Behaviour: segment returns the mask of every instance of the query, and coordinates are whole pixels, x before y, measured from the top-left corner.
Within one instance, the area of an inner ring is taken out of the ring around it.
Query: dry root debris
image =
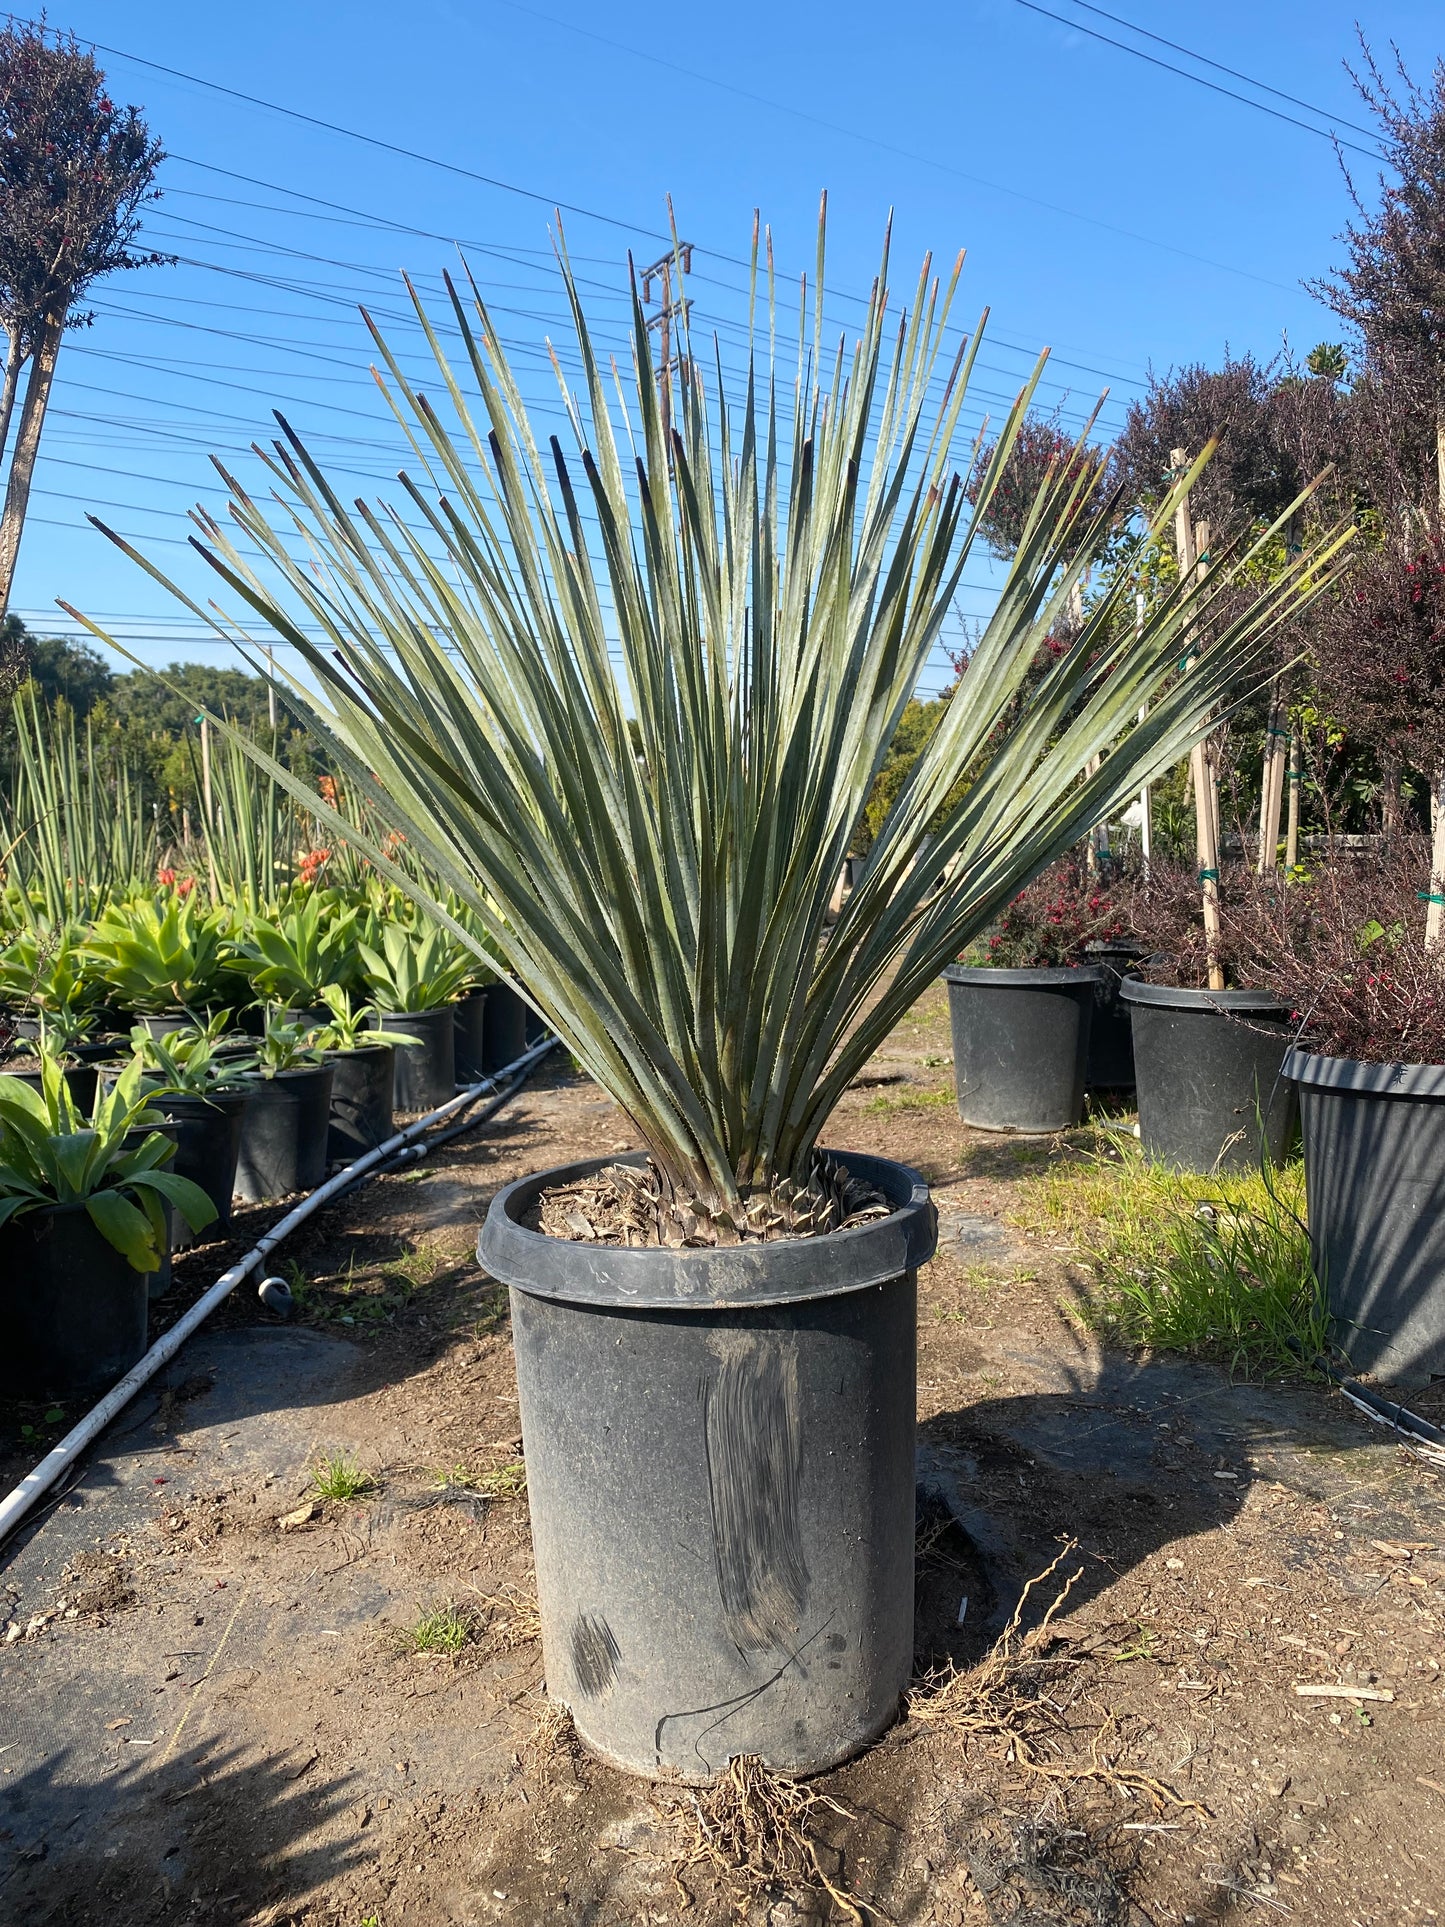
[[[677,1197],[656,1165],[610,1164],[584,1180],[543,1194],[532,1227],[556,1238],[631,1247],[708,1248],[756,1241],[817,1236],[887,1217],[891,1207],[876,1189],[851,1176],[840,1162],[819,1152],[807,1185],[784,1179],[745,1194],[741,1210],[712,1209],[699,1200]]]
[[[1116,1755],[1124,1740],[1116,1717],[1109,1713],[1091,1736],[1087,1757],[1068,1757],[1062,1744],[1070,1726],[1056,1693],[1082,1660],[1054,1650],[1063,1643],[1052,1625],[1083,1569],[1066,1576],[1037,1626],[1024,1633],[1020,1628],[1032,1594],[1047,1584],[1077,1547],[1071,1540],[1047,1567],[1026,1585],[1009,1623],[982,1662],[965,1673],[950,1667],[924,1678],[909,1695],[908,1712],[911,1719],[997,1744],[1005,1762],[1049,1782],[1096,1781],[1149,1798],[1154,1807],[1207,1811],[1153,1776],[1121,1765]]]
[[[850,1810],[812,1785],[773,1773],[755,1756],[736,1756],[716,1784],[676,1796],[667,1809],[679,1842],[672,1875],[685,1905],[693,1902],[678,1874],[699,1866],[716,1875],[732,1893],[742,1912],[757,1897],[782,1894],[828,1899],[856,1927],[887,1919],[879,1910],[846,1890],[836,1869],[831,1875],[824,1863],[839,1857],[815,1832],[816,1824],[828,1811],[847,1820],[856,1819]]]

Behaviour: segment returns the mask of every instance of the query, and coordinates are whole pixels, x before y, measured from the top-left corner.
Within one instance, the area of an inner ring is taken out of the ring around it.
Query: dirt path
[[[0,1647],[0,1920],[30,1923],[341,1923],[341,1927],[849,1920],[823,1880],[896,1922],[1130,1923],[1292,1918],[1316,1927],[1414,1927],[1445,1914],[1444,1498],[1438,1476],[1313,1386],[1233,1385],[1211,1368],[1102,1351],[1072,1312],[1068,1254],[1011,1223],[1019,1182],[1049,1150],[980,1139],[956,1120],[942,998],[932,995],[895,1035],[837,1115],[830,1141],[904,1158],[926,1171],[941,1209],[941,1251],[920,1281],[919,1667],[965,1669],[861,1760],[817,1784],[810,1877],[746,1883],[708,1865],[695,1803],[613,1775],[577,1752],[542,1697],[505,1296],[476,1270],[471,1246],[492,1191],[522,1171],[629,1143],[619,1114],[586,1083],[556,1072],[421,1176],[387,1180],[316,1218],[291,1253],[303,1319],[282,1327],[244,1294],[181,1355],[165,1384],[123,1416],[75,1488],[7,1552],[0,1619],[19,1631]],[[1063,1551],[1056,1578],[1024,1602],[1028,1628],[1066,1575],[1079,1574],[1051,1626],[1011,1666],[979,1668],[1029,1581]],[[405,1634],[446,1604],[462,1609],[475,1635],[454,1655],[408,1651]],[[349,1502],[313,1502],[308,1471],[331,1453],[348,1453],[374,1486]],[[226,1261],[213,1249],[181,1265],[177,1301]]]

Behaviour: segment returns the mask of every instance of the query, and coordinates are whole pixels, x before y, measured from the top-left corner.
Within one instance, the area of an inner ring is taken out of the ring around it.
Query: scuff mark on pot
[[[810,1580],[800,1529],[801,1438],[796,1355],[787,1336],[775,1330],[718,1333],[719,1366],[704,1389],[703,1415],[717,1576],[728,1634],[741,1654],[789,1647],[797,1637]]]
[[[610,1692],[615,1681],[620,1651],[609,1625],[603,1616],[583,1613],[579,1616],[572,1629],[569,1642],[572,1670],[579,1692],[589,1699],[605,1698]]]

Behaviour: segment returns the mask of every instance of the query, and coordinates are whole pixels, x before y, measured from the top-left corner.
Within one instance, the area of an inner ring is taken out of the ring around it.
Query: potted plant
[[[335,1064],[326,1060],[307,1027],[289,1020],[278,1005],[266,1009],[264,1033],[256,1042],[253,1068],[244,1074],[249,1099],[243,1111],[235,1181],[237,1195],[248,1202],[263,1202],[314,1188],[325,1179],[328,1157],[330,1099],[335,1073]]]
[[[323,993],[328,985],[353,985],[360,979],[356,955],[358,908],[344,904],[335,890],[312,890],[270,915],[260,912],[250,914],[230,950],[261,999],[287,1007],[290,1020],[306,1023],[325,1023],[328,1014]]]
[[[44,1064],[40,1088],[0,1075],[0,1329],[0,1393],[7,1397],[86,1398],[108,1389],[144,1353],[147,1333],[147,1274],[159,1273],[167,1251],[166,1206],[173,1206],[194,1230],[209,1222],[214,1208],[197,1186],[163,1167],[174,1149],[151,1109],[138,1062],[127,1067],[107,1090],[99,1093],[88,1118],[77,1109],[54,1062]]]
[[[358,946],[364,982],[376,1007],[375,1026],[412,1038],[418,1047],[395,1057],[394,1103],[401,1112],[425,1112],[449,1100],[456,1091],[454,1014],[450,1005],[477,967],[477,954],[434,919],[419,910],[410,920],[385,922],[380,931],[380,948],[364,942]]]
[[[1080,579],[1092,490],[1048,467],[958,691],[883,820],[835,922],[829,904],[895,726],[931,656],[971,551],[967,453],[959,442],[968,360],[941,377],[949,300],[927,290],[901,327],[888,312],[885,271],[838,374],[819,319],[787,421],[773,412],[793,381],[763,366],[731,405],[707,406],[697,363],[656,379],[645,316],[634,298],[635,461],[569,280],[586,391],[570,403],[581,450],[542,457],[486,308],[453,299],[467,365],[440,376],[468,428],[457,445],[381,343],[389,380],[448,489],[419,534],[397,517],[374,542],[338,504],[295,435],[271,465],[287,509],[278,518],[230,480],[236,538],[211,521],[207,553],[228,590],[302,652],[308,680],[290,696],[351,786],[407,839],[407,872],[258,746],[251,750],[326,825],[443,917],[437,890],[455,889],[581,1066],[621,1105],[647,1149],[631,1159],[594,1158],[511,1185],[492,1201],[478,1251],[511,1298],[547,1684],[589,1744],[631,1771],[706,1780],[739,1753],[800,1773],[842,1760],[893,1719],[912,1660],[916,1269],[934,1249],[934,1211],[918,1175],[889,1161],[821,1148],[835,1103],[923,990],[1040,872],[1186,750],[1278,622],[1329,573],[1329,545],[1219,618],[1215,645],[1188,679],[1176,676],[1181,629],[1250,568],[1250,551],[1228,548],[1133,627],[1127,572],[1099,591],[1077,637],[1012,710],[1024,674]],[[980,479],[985,507],[1030,397],[1024,393]],[[291,515],[307,529],[308,567],[290,562]]]
[[[1431,892],[1430,865],[1423,838],[1330,864],[1295,886],[1296,912],[1277,926],[1272,985],[1289,1002],[1300,1039],[1283,1066],[1298,1090],[1304,1145],[1307,1215],[1315,1266],[1330,1310],[1333,1340],[1352,1368],[1412,1390],[1445,1374],[1445,952],[1425,941],[1419,898]]]
[[[1119,989],[1131,1017],[1141,1147],[1147,1157],[1188,1171],[1241,1170],[1284,1161],[1294,1142],[1297,1112],[1293,1085],[1280,1071],[1293,1037],[1289,1000],[1277,987],[1273,965],[1277,926],[1298,907],[1287,879],[1254,876],[1243,863],[1225,867],[1218,883],[1216,932],[1208,932],[1194,872],[1158,861],[1133,896],[1132,917],[1147,954]]]
[[[982,1129],[1032,1133],[1051,1132],[1077,1125],[1081,1119],[1096,1005],[1108,983],[1104,969],[1090,958],[1090,947],[1124,936],[1128,918],[1072,854],[1018,894],[987,934],[957,962],[946,967],[958,1108],[964,1122]]]
[[[103,992],[84,949],[84,928],[71,923],[43,929],[31,927],[15,932],[0,953],[0,1001],[9,1012],[17,1036],[35,1038],[42,1024],[64,1032],[71,1047],[83,1040],[104,1022]]]
[[[96,1063],[80,1057],[77,1033],[84,1028],[84,1021],[73,1015],[57,1014],[51,1019],[39,1018],[34,1034],[25,1035],[6,1029],[4,1040],[0,1045],[0,1070],[39,1088],[44,1064],[53,1063],[60,1069],[74,1102],[83,1111],[88,1111],[96,1093],[97,1083]]]
[[[174,892],[168,896],[110,905],[94,926],[83,949],[96,975],[121,1009],[131,1012],[146,1029],[159,1037],[202,1020],[223,982],[226,917]]]
[[[177,1147],[172,1169],[198,1186],[214,1206],[211,1227],[219,1236],[229,1230],[244,1117],[253,1088],[244,1077],[258,1065],[254,1054],[217,1053],[231,1013],[221,1010],[202,1028],[173,1032],[157,1039],[142,1025],[135,1026],[131,1039],[135,1056],[144,1069],[154,1109],[177,1127]],[[189,1226],[175,1227],[173,1243],[191,1243]]]
[[[314,1032],[312,1042],[326,1053],[334,1072],[330,1104],[328,1161],[349,1162],[387,1140],[393,1133],[395,1050],[421,1048],[412,1034],[379,1028],[379,1014],[372,1004],[357,1005],[340,985],[325,986],[322,998],[329,1020]]]

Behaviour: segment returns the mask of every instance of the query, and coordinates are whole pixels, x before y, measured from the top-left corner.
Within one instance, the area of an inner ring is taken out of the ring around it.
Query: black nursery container
[[[1120,997],[1121,981],[1137,966],[1143,953],[1138,945],[1125,942],[1106,942],[1086,946],[1088,961],[1102,972],[1095,992],[1095,1003],[1090,1032],[1085,1081],[1087,1090],[1122,1094],[1133,1090],[1135,1083],[1132,1028],[1129,1008]]]
[[[278,1073],[273,1077],[257,1076],[246,1079],[247,1102],[243,1115],[236,1175],[236,1194],[248,1202],[262,1202],[316,1188],[326,1176],[333,1064],[329,1062]]]
[[[394,1046],[379,1044],[330,1054],[328,1061],[335,1072],[330,1099],[328,1161],[349,1163],[393,1136]]]
[[[98,1068],[93,1062],[78,1062],[64,1066],[62,1075],[76,1109],[86,1118],[91,1116],[98,1083]],[[4,1072],[32,1086],[37,1091],[42,1088],[42,1072],[38,1070]],[[0,1063],[0,1071],[4,1071],[4,1066]]]
[[[1097,991],[1104,977],[1098,966],[1012,969],[950,965],[943,974],[948,986],[958,1110],[963,1122],[981,1129],[1029,1134],[1047,1133],[1077,1125],[1082,1117],[1087,1059]]]
[[[488,1074],[485,1070],[485,1014],[490,986],[480,986],[466,991],[453,1006],[455,1067],[456,1082],[460,1085],[475,1084]]]
[[[195,1182],[217,1208],[217,1219],[201,1234],[193,1233],[179,1213],[171,1213],[173,1242],[176,1248],[188,1247],[202,1234],[207,1240],[224,1237],[231,1224],[236,1175],[244,1118],[251,1096],[250,1086],[216,1089],[204,1095],[172,1094],[157,1098],[154,1105],[176,1126],[177,1148],[170,1167],[176,1174]]]
[[[1141,1148],[1147,1157],[1189,1171],[1256,1169],[1264,1158],[1278,1164],[1289,1154],[1296,1121],[1295,1090],[1280,1071],[1293,1034],[1287,1011],[1271,993],[1246,990],[1195,990],[1125,979],[1119,992],[1131,1012]]]
[[[483,1070],[485,1075],[492,1075],[505,1068],[523,1055],[527,1047],[526,1022],[529,1008],[510,986],[496,982],[488,986],[484,1018]]]
[[[21,1399],[92,1400],[110,1389],[146,1352],[149,1283],[94,1227],[83,1203],[44,1207],[10,1220],[0,1231],[0,1396]]]
[[[618,1768],[656,1778],[706,1782],[742,1753],[792,1774],[823,1771],[869,1743],[894,1717],[910,1674],[913,1632],[916,1269],[933,1254],[937,1220],[924,1183],[913,1171],[852,1152],[841,1160],[884,1192],[894,1208],[886,1219],[825,1237],[693,1250],[627,1249],[550,1239],[522,1223],[543,1190],[596,1171],[600,1158],[511,1184],[493,1200],[477,1248],[486,1270],[509,1286],[548,1695],[569,1707],[584,1742]]]
[[[1365,1063],[1294,1050],[1285,1061],[1285,1073],[1296,1081],[1303,1129],[1308,1222],[1316,1271],[1325,1290],[1334,1339],[1356,1372],[1375,1374],[1411,1391],[1445,1374],[1445,1066]]]
[[[403,1113],[426,1113],[438,1107],[455,1095],[457,1082],[455,1051],[454,1006],[449,1003],[425,1011],[409,1013],[377,1012],[372,1021],[372,1027],[416,1038],[415,1046],[395,1048],[393,1073],[393,1108]]]

